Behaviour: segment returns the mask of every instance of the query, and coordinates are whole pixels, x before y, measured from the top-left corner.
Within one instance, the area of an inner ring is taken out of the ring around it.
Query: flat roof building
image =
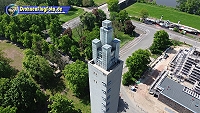
[[[152,92],[159,97],[157,99],[166,104],[175,110],[181,113],[200,113],[200,62],[200,50],[197,48],[191,47],[193,48],[181,49],[179,51],[171,61],[168,66],[167,69],[160,73],[159,75],[151,86],[150,88],[150,92]]]

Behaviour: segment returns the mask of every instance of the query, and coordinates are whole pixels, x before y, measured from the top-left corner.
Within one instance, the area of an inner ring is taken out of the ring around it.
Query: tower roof
[[[102,27],[100,29],[100,40],[98,39],[94,39],[92,42],[92,47],[93,59],[95,63],[96,64],[106,70],[107,70],[119,60],[119,54],[120,40],[115,38],[116,39],[113,39],[113,35],[112,22],[109,20],[105,20],[103,21],[102,22]]]

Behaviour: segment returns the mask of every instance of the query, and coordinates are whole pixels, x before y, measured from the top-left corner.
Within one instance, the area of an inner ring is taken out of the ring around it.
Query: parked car
[[[167,54],[164,54],[163,58],[166,59],[169,57]]]

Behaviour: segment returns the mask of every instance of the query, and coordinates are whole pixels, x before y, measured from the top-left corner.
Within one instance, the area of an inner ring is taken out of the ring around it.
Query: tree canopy
[[[46,59],[41,56],[37,55],[35,55],[35,53],[31,50],[29,49],[25,51],[25,56],[23,60],[23,67],[26,72],[27,73],[35,79],[36,81],[41,82],[47,85],[50,80],[53,76],[53,70],[50,66]]]
[[[106,20],[106,15],[103,10],[99,9],[93,9],[92,12],[95,16],[96,18],[96,22],[99,27],[101,27],[102,23],[102,21]]]
[[[51,113],[82,113],[79,111],[75,110],[75,108],[71,100],[68,99],[64,96],[60,94],[56,94],[53,96],[51,96],[49,100],[51,100],[49,101],[53,103],[47,106],[49,107],[47,108],[51,109],[50,112]]]
[[[92,30],[95,26],[95,19],[96,19],[95,15],[91,12],[88,12],[84,13],[84,14],[80,16],[81,21],[86,28],[88,30],[92,31]]]
[[[149,16],[148,10],[144,9],[143,8],[140,12],[140,15],[143,20]]]
[[[8,85],[11,85],[7,88],[9,89],[4,93],[3,98],[4,96],[3,101],[1,104],[1,106],[5,107],[6,106],[10,106],[15,107],[17,108],[17,112],[24,113],[28,113],[26,112],[33,113],[39,110],[37,107],[41,107],[42,106],[44,107],[46,99],[45,95],[40,91],[36,85],[27,74],[22,71],[23,72],[19,72],[16,78],[12,79]]]
[[[185,12],[192,14],[199,15],[200,15],[200,1],[198,0],[177,0],[178,3],[177,8],[182,11]]]
[[[149,51],[148,50],[144,50],[140,49],[138,50],[133,53],[132,52],[132,56],[129,56],[126,61],[126,65],[128,68],[128,72],[123,75],[123,82],[122,80],[123,85],[128,85],[135,82],[136,80],[140,78],[143,73],[148,67],[147,65],[150,63],[150,55],[151,55]]]
[[[167,49],[167,46],[168,48],[171,44],[168,33],[165,31],[163,30],[159,30],[161,31],[157,31],[154,35],[154,38],[153,43],[150,48],[151,52],[155,54],[161,54],[163,50]]]
[[[118,2],[120,1],[116,0],[108,0],[107,5],[108,3],[108,10],[111,12],[119,12],[119,7]]]
[[[86,63],[82,62],[83,61],[75,60],[77,61],[71,64],[67,65],[66,65],[63,71],[65,77],[68,83],[69,87],[77,97],[83,96],[87,94],[88,94],[89,84],[88,71]]]
[[[5,107],[0,106],[0,113],[16,113],[17,109],[16,107],[12,107],[8,106],[4,108]]]
[[[15,76],[15,75],[17,72],[17,70],[8,64],[12,61],[11,60],[3,56],[3,53],[0,49],[0,78],[8,78],[14,76]]]

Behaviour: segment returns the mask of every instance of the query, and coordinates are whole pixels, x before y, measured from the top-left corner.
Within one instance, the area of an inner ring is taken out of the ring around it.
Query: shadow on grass
[[[89,94],[85,95],[87,96],[81,97],[80,98],[81,103],[86,104],[84,105],[89,105],[90,103],[90,98]]]
[[[64,91],[66,88],[66,86],[63,79],[58,77],[54,77],[54,76],[49,80],[48,84],[45,85],[45,88],[50,90],[52,93],[52,94],[56,94],[55,93]]]

